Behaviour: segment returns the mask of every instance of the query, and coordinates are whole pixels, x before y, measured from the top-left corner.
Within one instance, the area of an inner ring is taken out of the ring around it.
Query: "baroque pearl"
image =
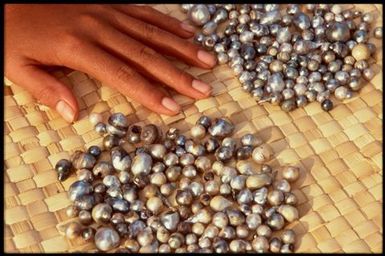
[[[210,20],[210,14],[209,10],[206,5],[202,4],[197,4],[190,8],[188,14],[190,20],[196,25],[200,26],[206,23]]]

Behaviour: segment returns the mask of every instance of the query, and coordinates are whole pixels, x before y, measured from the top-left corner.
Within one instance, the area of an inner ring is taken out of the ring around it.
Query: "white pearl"
[[[89,115],[89,119],[92,124],[95,125],[100,122],[102,122],[102,115],[99,113],[92,113]]]
[[[208,9],[206,5],[200,4],[191,7],[188,14],[191,21],[195,24],[199,26],[201,26],[206,23],[210,20],[210,14]]]

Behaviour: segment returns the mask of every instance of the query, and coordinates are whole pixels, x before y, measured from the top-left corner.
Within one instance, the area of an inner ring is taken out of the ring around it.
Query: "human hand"
[[[160,82],[187,96],[197,99],[207,97],[211,91],[211,87],[171,64],[162,54],[165,54],[179,58],[189,64],[204,68],[212,68],[216,63],[215,56],[203,50],[198,46],[184,39],[193,36],[194,28],[147,6],[125,5],[113,5],[15,4],[6,4],[5,9],[5,74],[7,78],[26,89],[43,104],[56,109],[68,122],[76,121],[79,111],[77,101],[71,90],[42,68],[46,66],[63,66],[84,72],[113,87],[152,110],[162,114],[172,115],[180,112],[180,106],[160,89],[151,83],[146,77]]]

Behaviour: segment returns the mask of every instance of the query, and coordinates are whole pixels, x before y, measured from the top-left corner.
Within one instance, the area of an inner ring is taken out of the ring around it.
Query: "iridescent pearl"
[[[202,4],[198,4],[196,5],[195,5],[191,8],[190,9],[188,13],[189,19],[195,24],[199,26],[200,26],[206,23],[210,20],[210,14],[209,10],[206,5]]]

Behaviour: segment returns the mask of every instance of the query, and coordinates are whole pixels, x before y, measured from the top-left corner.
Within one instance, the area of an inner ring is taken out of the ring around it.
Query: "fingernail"
[[[210,66],[214,66],[216,63],[216,57],[213,55],[203,50],[199,50],[197,56],[199,60]]]
[[[68,122],[73,122],[75,114],[73,110],[65,101],[61,100],[57,103],[56,108],[57,112]]]
[[[212,87],[202,81],[198,80],[193,80],[192,85],[193,88],[204,94],[207,94],[211,91]]]
[[[181,25],[182,29],[183,29],[188,32],[190,33],[194,33],[196,31],[195,27],[191,25],[186,22],[182,22]]]
[[[163,98],[161,104],[166,108],[173,112],[180,112],[180,106],[172,99],[168,97],[164,97],[166,98]]]

